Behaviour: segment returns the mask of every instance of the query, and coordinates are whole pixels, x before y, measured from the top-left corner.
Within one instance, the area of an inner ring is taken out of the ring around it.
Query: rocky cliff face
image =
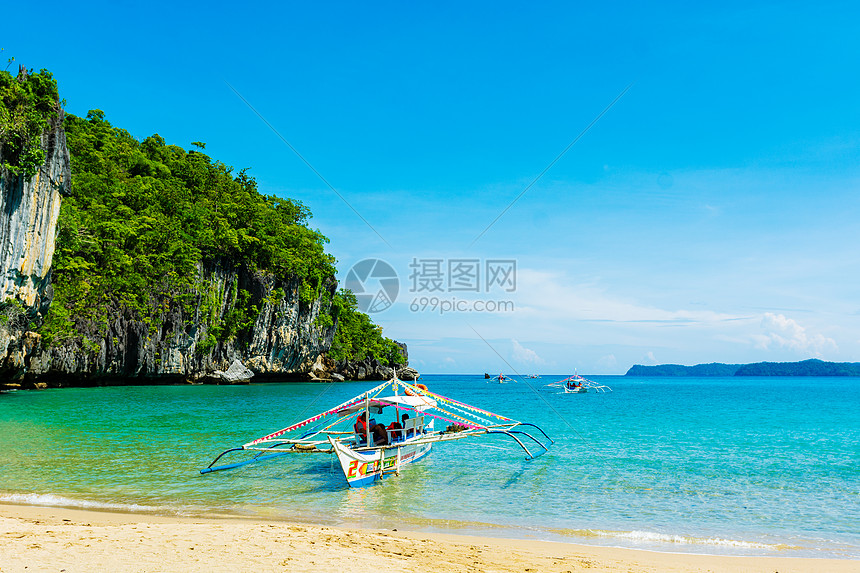
[[[322,354],[317,359],[311,369],[310,374],[311,379],[320,381],[367,380],[374,381],[391,379],[395,374],[395,368],[385,365],[373,358],[366,358],[362,360],[347,360],[335,361]],[[408,366],[408,350],[406,344],[394,341],[400,348],[401,353],[404,358],[404,364],[396,366],[396,374],[399,379],[409,381],[418,380],[419,372]]]
[[[51,301],[50,270],[55,244],[55,234],[62,196],[70,191],[70,159],[61,117],[42,136],[42,146],[47,151],[45,163],[32,178],[17,177],[5,172],[0,174],[0,274],[0,301],[4,302],[0,323],[0,376],[14,377],[22,374],[26,358],[38,342],[38,337],[26,330],[31,321],[38,321],[47,311]]]
[[[340,361],[335,364],[334,372],[350,380],[387,380],[392,378],[395,373],[392,367],[381,364],[378,360],[366,357],[363,361]],[[405,366],[398,366],[396,373],[401,380],[417,380],[419,373],[412,368]],[[406,344],[401,343],[397,343],[405,360],[404,364],[408,364],[408,350]]]
[[[298,279],[282,280],[225,260],[203,262],[199,267],[198,289],[189,302],[174,302],[148,324],[121,316],[113,317],[107,326],[79,324],[78,329],[84,336],[49,347],[37,345],[28,358],[27,380],[33,383],[45,383],[50,386],[122,383],[161,383],[219,381],[218,371],[225,371],[237,360],[254,373],[254,381],[286,377],[307,378],[319,356],[331,346],[335,325],[326,325],[320,318],[325,295],[307,305],[300,303]],[[212,336],[213,325],[224,322],[240,303],[236,295],[243,290],[251,295],[245,304],[258,308],[252,325],[227,340],[217,340]],[[329,296],[334,291],[335,282],[327,286]]]

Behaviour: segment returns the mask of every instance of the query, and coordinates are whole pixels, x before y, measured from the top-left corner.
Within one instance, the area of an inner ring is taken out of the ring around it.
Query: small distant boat
[[[541,376],[537,374],[529,374],[531,375],[527,375],[526,378],[531,379],[536,379],[541,378]]]
[[[568,381],[563,386],[564,393],[588,393],[588,387],[583,385],[582,386],[582,382]]]
[[[575,393],[601,392],[612,391],[610,387],[588,379],[576,374],[567,378],[547,385],[553,387],[561,387],[566,394]]]
[[[490,380],[494,381],[500,384],[510,382],[514,382],[515,380],[501,373],[497,376],[493,376]]]
[[[349,487],[364,486],[391,475],[398,475],[401,467],[419,460],[429,453],[433,444],[488,434],[500,434],[514,439],[527,455],[526,459],[532,459],[545,452],[553,442],[541,428],[534,424],[521,422],[430,392],[424,384],[412,384],[398,380],[396,374],[393,379],[364,392],[335,407],[280,430],[223,452],[200,472],[204,474],[237,467],[287,454],[335,454]],[[253,456],[238,462],[219,466],[214,465],[224,456],[236,452],[249,452]],[[393,420],[388,426],[377,424],[372,415],[393,414]],[[436,431],[434,423],[438,420],[446,424],[444,429]],[[529,432],[540,432],[540,440]]]

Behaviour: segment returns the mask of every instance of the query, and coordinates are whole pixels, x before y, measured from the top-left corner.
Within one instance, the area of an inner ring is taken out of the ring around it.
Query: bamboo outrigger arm
[[[267,460],[276,457],[290,453],[287,451],[277,451],[268,455],[261,455],[263,452],[252,458],[235,463],[212,467],[218,460],[225,455],[232,452],[247,450],[243,447],[237,447],[225,451],[220,454],[205,468],[200,470],[201,474],[211,473],[216,471],[230,469],[243,466],[254,462]]]
[[[554,444],[554,440],[551,439],[540,427],[535,424],[531,423],[521,422],[517,425],[522,426],[528,426],[532,427],[536,429],[548,440],[550,445]]]
[[[488,434],[501,434],[509,436],[517,442],[527,454],[527,460],[531,460],[544,453],[548,448],[538,440],[526,432],[522,431],[512,430],[489,429],[485,432]],[[532,454],[531,452],[521,440],[513,434],[520,434],[528,436],[530,438],[544,450],[537,454]]]

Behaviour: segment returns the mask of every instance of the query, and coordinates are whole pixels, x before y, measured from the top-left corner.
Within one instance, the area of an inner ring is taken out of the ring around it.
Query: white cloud
[[[836,341],[819,333],[812,333],[795,321],[782,314],[765,313],[761,321],[761,328],[765,331],[764,334],[754,334],[752,337],[755,342],[755,347],[764,350],[768,350],[772,347],[787,348],[802,354],[809,354],[819,358],[825,350],[838,351]]]
[[[664,309],[639,304],[608,293],[603,289],[591,284],[576,284],[560,274],[523,268],[518,270],[515,314],[534,320],[544,320],[551,322],[578,320],[627,323],[678,324],[700,323],[711,324],[742,317],[708,310]]]
[[[534,351],[524,347],[516,340],[512,338],[513,350],[513,355],[514,359],[520,362],[535,364],[544,364],[544,360]]]
[[[650,351],[646,353],[647,354],[643,357],[643,361],[649,364],[657,364],[657,360],[653,352]]]

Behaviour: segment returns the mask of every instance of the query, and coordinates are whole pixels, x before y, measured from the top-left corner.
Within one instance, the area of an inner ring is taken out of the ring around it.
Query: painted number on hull
[[[364,462],[360,462],[359,460],[355,460],[350,463],[346,476],[348,480],[359,476],[363,476],[377,472],[379,468],[379,460],[372,463]]]

